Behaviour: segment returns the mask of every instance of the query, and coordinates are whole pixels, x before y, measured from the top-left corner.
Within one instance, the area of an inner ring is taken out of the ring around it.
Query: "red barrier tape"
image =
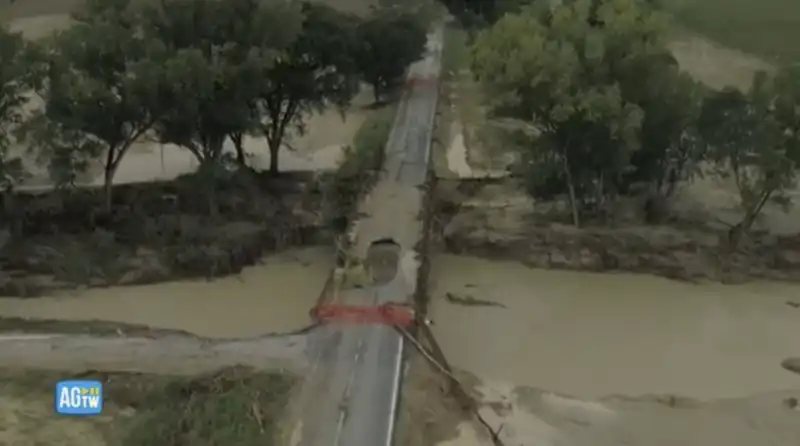
[[[378,306],[360,306],[336,304],[324,304],[318,306],[311,310],[311,317],[322,322],[342,322],[360,324],[379,324],[407,326],[414,324],[414,315],[413,310],[396,304],[389,304]]]

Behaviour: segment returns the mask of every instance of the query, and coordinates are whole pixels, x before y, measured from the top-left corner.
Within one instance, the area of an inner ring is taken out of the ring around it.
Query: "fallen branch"
[[[504,304],[488,300],[480,299],[474,297],[470,295],[467,295],[462,297],[450,292],[446,292],[445,296],[448,302],[455,304],[466,306],[485,306],[492,307],[507,308]]]
[[[449,378],[460,385],[460,381],[431,355],[424,346],[409,333],[406,329],[399,325],[395,325],[394,328],[412,344],[417,350],[420,353],[427,359],[429,363],[433,365],[441,372]]]
[[[258,402],[254,401],[251,404],[251,411],[254,418],[259,428],[261,434],[265,433],[264,423],[262,413]]]
[[[788,358],[782,361],[781,365],[785,370],[799,374],[800,374],[800,357],[791,357],[793,358]]]

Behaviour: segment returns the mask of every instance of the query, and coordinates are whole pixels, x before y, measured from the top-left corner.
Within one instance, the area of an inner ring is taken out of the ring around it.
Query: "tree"
[[[524,6],[532,4],[534,0],[443,0],[442,2],[453,16],[459,18],[461,22],[468,26],[474,26],[491,25],[508,13],[518,13]]]
[[[26,92],[34,86],[35,79],[29,50],[20,34],[10,32],[5,27],[0,27],[0,189],[5,192],[18,181],[23,173],[23,164],[19,154],[13,153],[12,146],[15,142],[13,135],[15,131],[24,120],[23,106],[29,101]]]
[[[92,166],[106,151],[107,145],[95,137],[89,136],[81,131],[68,127],[57,121],[51,120],[44,113],[36,112],[20,128],[18,135],[28,144],[28,148],[37,155],[37,162],[47,167],[50,179],[57,190],[76,187],[76,183],[80,175],[91,171]],[[110,202],[106,201],[106,212]],[[106,199],[110,195],[107,188]]]
[[[299,14],[295,9],[286,8],[282,16],[276,8],[265,7],[258,0],[237,0],[226,2],[211,0],[164,0],[159,4],[148,7],[145,12],[145,26],[147,35],[165,44],[168,54],[161,92],[160,115],[156,127],[163,142],[176,144],[190,150],[202,166],[220,161],[224,140],[231,135],[240,135],[252,128],[252,103],[268,80],[265,75],[295,36],[299,27]],[[288,35],[282,35],[275,30],[287,31]],[[297,23],[296,29],[286,23]]]
[[[421,58],[426,48],[427,36],[427,31],[422,20],[412,13],[398,8],[386,8],[378,11],[359,25],[357,29],[357,37],[360,43],[360,47],[356,54],[356,63],[365,81],[373,87],[373,93],[376,102],[380,102],[384,97],[385,93],[402,81],[408,65]]]
[[[165,43],[176,58],[168,65],[173,72],[165,80],[162,108],[167,111],[157,125],[162,140],[185,147],[193,153],[202,166],[218,161],[221,155],[224,139],[229,136],[236,146],[238,163],[245,164],[243,140],[245,134],[259,129],[258,115],[255,110],[255,101],[268,81],[267,72],[297,37],[301,24],[300,8],[288,2],[281,1],[237,0],[222,2],[211,0],[162,0],[159,4],[148,7],[145,12],[147,33],[157,40]],[[188,75],[189,83],[182,81]]]
[[[260,131],[266,138],[270,151],[270,173],[276,175],[279,171],[279,152],[284,145],[287,131],[293,128],[300,133],[305,132],[305,122],[310,115],[331,106],[336,107],[343,113],[359,89],[359,79],[353,58],[356,50],[355,31],[355,18],[322,4],[306,3],[301,6],[304,18],[302,30],[284,54],[266,74],[266,82],[255,103],[259,118]]]
[[[299,8],[285,1],[265,2],[257,0],[163,0],[159,3],[146,6],[143,12],[144,35],[163,44],[165,50],[156,121],[154,128],[162,142],[178,145],[190,151],[199,162],[198,174],[208,180],[203,182],[208,192],[210,211],[216,212],[214,193],[216,179],[227,170],[223,162],[223,145],[226,138],[240,136],[257,126],[254,102],[269,81],[267,74],[295,39],[300,29],[301,17]]]
[[[648,185],[645,209],[648,221],[657,222],[662,219],[679,183],[693,176],[704,153],[697,129],[697,121],[706,89],[688,75],[680,71],[676,61],[670,54],[654,54],[647,57],[639,57],[630,61],[620,82],[626,99],[638,105],[644,113],[640,136],[641,148],[632,154],[631,163],[634,169],[624,177],[620,189],[627,191],[637,183]]]
[[[41,95],[45,98],[45,115],[54,124],[44,124],[36,134],[41,138],[38,143],[40,148],[55,150],[60,154],[56,159],[85,158],[95,151],[98,143],[103,147],[100,155],[103,159],[106,210],[111,211],[113,178],[131,145],[151,129],[156,118],[151,111],[157,96],[159,64],[152,59],[148,43],[139,32],[137,21],[131,9],[131,0],[88,0],[84,9],[73,16],[77,24],[53,37],[50,55],[49,81]],[[71,148],[85,152],[68,156],[64,151]],[[53,132],[62,134],[54,142],[49,140],[55,136]],[[67,145],[57,141],[70,141]],[[78,141],[82,135],[85,141]]]
[[[715,173],[725,178],[732,177],[739,193],[743,218],[729,230],[729,243],[731,248],[736,248],[744,235],[749,231],[766,204],[771,201],[787,206],[791,203],[786,191],[795,184],[797,166],[800,160],[800,69],[790,68],[781,71],[771,78],[763,72],[757,75],[749,92],[744,93],[732,88],[725,89],[710,96],[704,103],[698,126],[708,147],[710,159],[716,163]]]
[[[579,227],[582,213],[588,205],[600,206],[607,197],[617,194],[622,177],[632,169],[632,156],[639,147],[644,112],[638,104],[626,97],[623,82],[637,59],[663,54],[663,23],[660,16],[641,6],[637,0],[567,0],[552,8],[549,4],[536,4],[515,15],[506,15],[490,28],[478,34],[473,48],[474,72],[486,84],[497,100],[498,113],[533,123],[541,134],[528,144],[524,154],[537,181],[564,185],[571,205],[573,223]]]

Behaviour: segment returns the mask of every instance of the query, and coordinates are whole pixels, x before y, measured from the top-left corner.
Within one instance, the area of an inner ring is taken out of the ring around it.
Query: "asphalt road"
[[[336,325],[325,326],[311,334],[309,351],[315,366],[306,386],[301,421],[293,433],[294,446],[388,446],[392,444],[401,376],[403,371],[403,339],[392,327],[380,325]],[[376,271],[374,275],[387,280],[369,287],[345,291],[339,298],[341,303],[359,305],[410,302],[416,282],[416,243],[422,236],[419,218],[430,156],[430,145],[438,95],[438,79],[441,63],[443,32],[441,27],[429,35],[427,55],[409,68],[407,95],[399,106],[395,122],[386,147],[385,172],[362,207],[367,215],[358,223],[356,255],[364,259],[372,242],[386,238],[394,240],[399,246],[396,259],[388,263],[394,271]]]

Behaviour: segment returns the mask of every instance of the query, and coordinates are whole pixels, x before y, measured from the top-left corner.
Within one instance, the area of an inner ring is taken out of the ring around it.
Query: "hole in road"
[[[379,284],[383,283],[387,283],[394,279],[397,274],[401,247],[392,238],[381,238],[372,242],[368,248],[365,265],[371,273],[374,282]]]

